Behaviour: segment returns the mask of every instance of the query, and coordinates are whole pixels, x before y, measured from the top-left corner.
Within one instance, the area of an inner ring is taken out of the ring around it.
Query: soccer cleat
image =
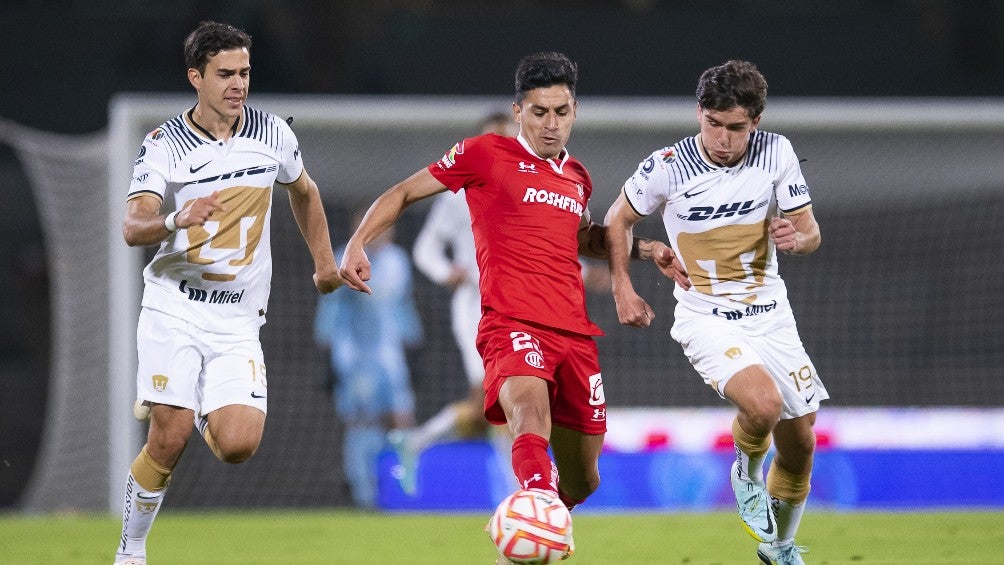
[[[411,431],[402,429],[390,430],[387,436],[388,443],[397,456],[398,464],[391,470],[391,474],[397,479],[404,493],[410,496],[415,496],[417,489],[418,459],[420,454],[412,448]]]
[[[808,552],[807,548],[800,546],[796,546],[793,541],[780,546],[767,543],[760,543],[757,550],[757,555],[761,562],[768,565],[806,565],[799,554]]]
[[[731,482],[736,498],[739,515],[748,533],[756,540],[763,543],[771,543],[777,539],[776,520],[770,504],[765,482],[757,482],[748,477],[744,478],[740,472],[737,461],[733,463],[730,474]]]
[[[570,538],[569,540],[569,544],[568,548],[564,554],[561,558],[561,560],[566,560],[573,556],[575,551],[574,539]]]
[[[113,564],[114,565],[147,565],[147,561],[145,557],[129,556],[122,557],[117,557]]]

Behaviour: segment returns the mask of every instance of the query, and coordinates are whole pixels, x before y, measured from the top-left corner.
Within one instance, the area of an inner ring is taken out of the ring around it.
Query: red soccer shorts
[[[505,378],[512,376],[534,376],[548,381],[552,424],[587,434],[606,433],[606,408],[598,357],[598,349],[592,337],[532,324],[504,316],[489,310],[482,316],[477,337],[477,348],[484,362],[485,415],[489,422],[499,425],[506,423],[504,412],[498,402],[499,392]]]

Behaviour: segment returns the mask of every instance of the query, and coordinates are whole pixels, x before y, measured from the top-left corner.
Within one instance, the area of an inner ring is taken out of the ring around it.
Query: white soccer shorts
[[[756,364],[764,365],[782,392],[783,404],[781,419],[792,419],[818,410],[821,401],[829,396],[799,338],[794,318],[789,307],[735,321],[720,316],[697,313],[678,304],[674,314],[675,321],[671,331],[672,337],[683,346],[684,353],[707,384],[713,388],[724,399],[723,391],[728,380],[740,370]]]
[[[137,399],[192,409],[198,415],[205,415],[223,406],[235,404],[252,406],[267,414],[267,385],[265,364],[257,330],[241,334],[221,334],[209,333],[184,320],[144,307],[140,314],[137,332],[138,366],[137,373]]]

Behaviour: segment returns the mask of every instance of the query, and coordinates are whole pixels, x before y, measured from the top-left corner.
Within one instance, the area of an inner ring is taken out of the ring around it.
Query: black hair
[[[229,24],[207,21],[202,21],[199,26],[188,35],[184,42],[184,55],[186,68],[196,68],[200,74],[204,74],[209,58],[225,50],[245,48],[250,51],[251,45],[251,38],[246,32]]]
[[[566,85],[574,99],[579,67],[564,54],[553,52],[542,52],[526,56],[520,60],[515,73],[515,103],[520,104],[530,90],[557,85]]]
[[[763,111],[766,105],[767,87],[766,80],[753,63],[739,60],[730,60],[723,64],[707,69],[700,77],[696,92],[697,99],[701,108],[720,111],[724,111],[738,106],[744,108],[751,119],[757,118]]]

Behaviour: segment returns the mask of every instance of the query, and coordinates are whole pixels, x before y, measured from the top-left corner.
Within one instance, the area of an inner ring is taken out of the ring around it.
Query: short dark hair
[[[515,101],[519,105],[530,90],[557,85],[566,85],[574,99],[579,67],[564,54],[553,52],[542,52],[526,56],[520,60],[515,73]]]
[[[767,87],[766,80],[753,63],[739,60],[730,60],[723,64],[710,68],[703,72],[699,80],[696,95],[701,108],[720,111],[728,110],[737,106],[744,108],[751,119],[757,118],[763,111],[766,105]]]
[[[225,50],[245,48],[250,51],[251,45],[251,38],[246,32],[229,24],[207,21],[202,21],[199,26],[188,35],[184,42],[184,55],[186,68],[194,68],[203,74],[208,63],[209,58]]]

